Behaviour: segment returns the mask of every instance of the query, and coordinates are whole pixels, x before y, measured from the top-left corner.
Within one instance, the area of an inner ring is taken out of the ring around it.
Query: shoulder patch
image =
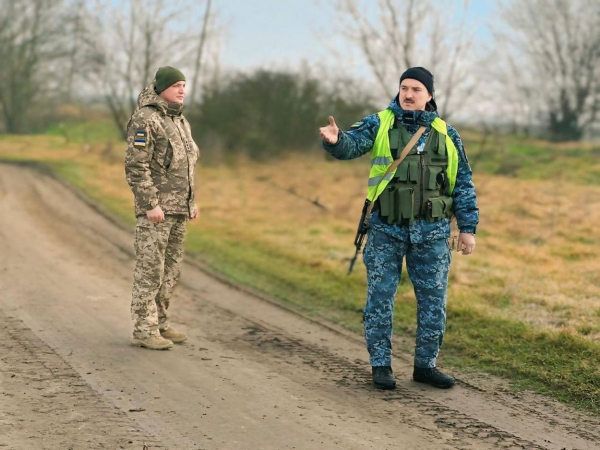
[[[350,127],[353,128],[357,128],[364,124],[364,122],[360,121],[359,121],[355,123]]]
[[[147,134],[145,130],[138,130],[135,132],[134,139],[134,147],[144,148],[146,145],[146,136]]]

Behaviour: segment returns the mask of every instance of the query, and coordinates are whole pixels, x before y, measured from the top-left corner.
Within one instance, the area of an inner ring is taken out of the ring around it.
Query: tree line
[[[212,0],[22,0],[18,2],[4,2],[0,14],[0,130],[11,133],[35,132],[60,119],[60,108],[73,103],[102,103],[119,129],[123,130],[140,90],[151,82],[155,70],[166,63],[181,68],[188,76],[187,113],[199,138],[208,146],[265,155],[282,148],[304,148],[314,144],[314,130],[332,113],[348,124],[384,105],[394,93],[400,73],[409,66],[424,65],[436,75],[436,93],[441,114],[444,118],[479,116],[482,108],[492,114],[483,114],[525,133],[541,128],[543,136],[559,141],[583,139],[597,123],[600,106],[600,3],[596,0],[499,0],[487,43],[478,43],[473,7],[470,1],[396,0],[339,0],[333,3],[336,23],[332,30],[344,43],[341,50],[332,49],[334,66],[321,72],[260,70],[244,74],[224,73],[218,61],[223,24]],[[349,51],[369,70],[370,79],[358,81],[339,77],[339,73],[349,73],[343,62]]]
[[[328,87],[317,78],[308,74],[277,71],[259,70],[250,74],[238,74],[222,83],[207,86],[201,103],[186,114],[191,123],[195,138],[203,148],[218,150],[224,154],[244,152],[254,159],[266,158],[282,151],[299,151],[316,146],[320,140],[315,130],[325,122],[330,114],[334,114],[338,121],[348,127],[359,118],[370,113],[376,108],[369,97],[351,80],[341,80]]]

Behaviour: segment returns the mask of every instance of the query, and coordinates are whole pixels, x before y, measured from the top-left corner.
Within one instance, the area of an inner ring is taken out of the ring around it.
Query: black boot
[[[396,385],[392,370],[390,366],[373,366],[372,371],[373,381],[376,387],[380,389],[395,389]]]
[[[415,366],[413,374],[413,380],[417,382],[425,383],[440,389],[446,389],[450,388],[454,386],[455,382],[454,378],[441,372],[436,368],[420,368]]]

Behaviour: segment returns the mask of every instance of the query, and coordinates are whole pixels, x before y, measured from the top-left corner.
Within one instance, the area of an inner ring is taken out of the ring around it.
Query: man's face
[[[425,110],[426,105],[432,98],[424,84],[414,79],[406,78],[401,83],[399,93],[400,105],[404,110],[423,111]]]
[[[185,91],[186,87],[186,81],[179,81],[163,91],[159,95],[168,102],[175,103],[183,103],[186,93]]]

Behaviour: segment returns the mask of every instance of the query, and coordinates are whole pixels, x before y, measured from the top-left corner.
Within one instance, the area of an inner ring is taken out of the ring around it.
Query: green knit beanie
[[[185,77],[183,73],[177,69],[170,66],[163,66],[158,69],[155,76],[155,90],[157,94],[159,94],[174,84],[180,81],[185,81]]]

